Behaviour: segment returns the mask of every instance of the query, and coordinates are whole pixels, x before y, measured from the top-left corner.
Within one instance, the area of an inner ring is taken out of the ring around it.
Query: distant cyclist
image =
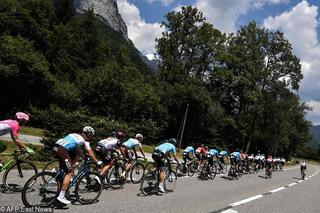
[[[300,162],[300,166],[301,176],[303,180],[304,178],[305,172],[307,168],[306,161],[305,160],[301,160]]]
[[[54,150],[56,154],[59,159],[59,164],[61,169],[65,170],[65,175],[59,196],[58,195],[57,200],[64,204],[70,204],[70,201],[65,198],[65,193],[68,186],[73,175],[74,167],[75,163],[79,160],[81,156],[81,152],[80,147],[84,147],[87,152],[88,156],[98,165],[102,165],[102,162],[97,160],[92,149],[91,150],[90,144],[88,141],[91,137],[95,135],[95,130],[89,126],[85,126],[80,134],[75,133],[69,134],[63,138],[58,140],[55,144]]]
[[[156,147],[152,155],[152,157],[157,166],[157,169],[160,170],[159,185],[159,191],[164,193],[165,192],[164,187],[164,183],[165,173],[164,168],[165,170],[165,159],[169,160],[170,154],[174,156],[173,157],[178,164],[179,167],[179,163],[180,164],[176,155],[176,146],[175,148],[176,143],[176,139],[172,138],[169,139],[164,141],[165,142]]]
[[[201,144],[201,146],[196,149],[195,154],[196,157],[199,162],[200,160],[200,165],[203,161],[203,158],[206,156],[207,150],[204,145],[205,144]]]
[[[239,149],[236,149],[235,151],[230,154],[231,165],[232,165],[236,166],[236,170],[239,171],[238,164],[239,166],[240,160],[240,154]]]
[[[123,156],[128,160],[128,164],[126,166],[125,171],[120,175],[123,177],[125,177],[126,172],[127,173],[131,166],[133,162],[131,161],[133,160],[132,151],[134,153],[136,160],[138,156],[136,152],[136,146],[138,146],[140,151],[144,158],[145,160],[145,154],[143,151],[141,143],[143,139],[143,135],[139,133],[137,134],[136,134],[135,138],[131,138],[129,139],[121,145],[120,149]]]
[[[213,145],[209,147],[209,151],[207,152],[209,156],[208,161],[210,166],[212,166],[214,161],[214,158],[217,158],[219,153],[218,150],[215,149]]]
[[[97,154],[101,159],[103,163],[103,166],[100,172],[101,177],[105,176],[106,171],[113,165],[115,157],[119,157],[119,153],[115,150],[120,147],[122,139],[123,140],[125,136],[126,135],[122,132],[112,132],[108,138],[99,141],[97,146],[96,149]]]
[[[190,162],[191,162],[193,157],[193,159],[197,158],[195,157],[195,153],[194,144],[189,145],[191,146],[185,147],[187,148],[183,151],[182,155],[185,166],[186,165]]]

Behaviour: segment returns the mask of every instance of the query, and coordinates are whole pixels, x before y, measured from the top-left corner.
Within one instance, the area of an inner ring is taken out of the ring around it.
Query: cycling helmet
[[[117,132],[115,131],[113,131],[110,133],[110,137],[116,137],[117,136]]]
[[[122,132],[120,131],[116,133],[116,137],[120,140],[124,139],[125,138],[125,134]]]
[[[143,135],[139,133],[137,134],[136,134],[135,138],[139,140],[143,140]]]
[[[174,145],[175,145],[177,141],[176,140],[175,138],[172,138],[168,139],[168,142]]]
[[[90,126],[85,126],[83,129],[83,133],[84,133],[88,136],[94,136],[95,134],[95,130]]]
[[[15,115],[16,119],[25,121],[29,121],[29,115],[28,115],[25,113],[21,112],[17,112]]]

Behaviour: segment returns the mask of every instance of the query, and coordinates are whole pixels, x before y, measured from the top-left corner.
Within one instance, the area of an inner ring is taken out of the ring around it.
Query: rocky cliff
[[[75,7],[76,11],[81,12],[87,10],[91,7],[93,9],[95,14],[99,15],[101,17],[109,24],[111,28],[118,32],[120,32],[127,41],[129,41],[128,35],[127,32],[127,27],[120,14],[119,13],[118,9],[117,0],[74,0],[73,3],[74,8]]]

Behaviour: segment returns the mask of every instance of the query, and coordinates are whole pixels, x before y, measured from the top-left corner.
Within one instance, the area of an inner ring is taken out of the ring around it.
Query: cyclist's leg
[[[72,160],[69,154],[68,150],[65,149],[61,146],[57,146],[59,147],[55,147],[54,151],[56,151],[56,154],[59,159],[59,163],[60,169],[64,170],[65,174],[64,179],[63,179],[61,188],[60,193],[57,199],[65,204],[69,204],[71,202],[65,199],[65,194],[69,184],[71,180],[72,174],[71,165],[67,165],[66,164],[65,160],[67,159],[70,164],[71,164]]]

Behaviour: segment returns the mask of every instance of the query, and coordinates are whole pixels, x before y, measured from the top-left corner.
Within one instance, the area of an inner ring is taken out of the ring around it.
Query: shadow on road
[[[258,175],[258,177],[265,179],[266,179],[266,177],[262,175]]]
[[[300,178],[296,177],[292,177],[292,179],[295,179],[300,180],[302,178],[298,177]]]

